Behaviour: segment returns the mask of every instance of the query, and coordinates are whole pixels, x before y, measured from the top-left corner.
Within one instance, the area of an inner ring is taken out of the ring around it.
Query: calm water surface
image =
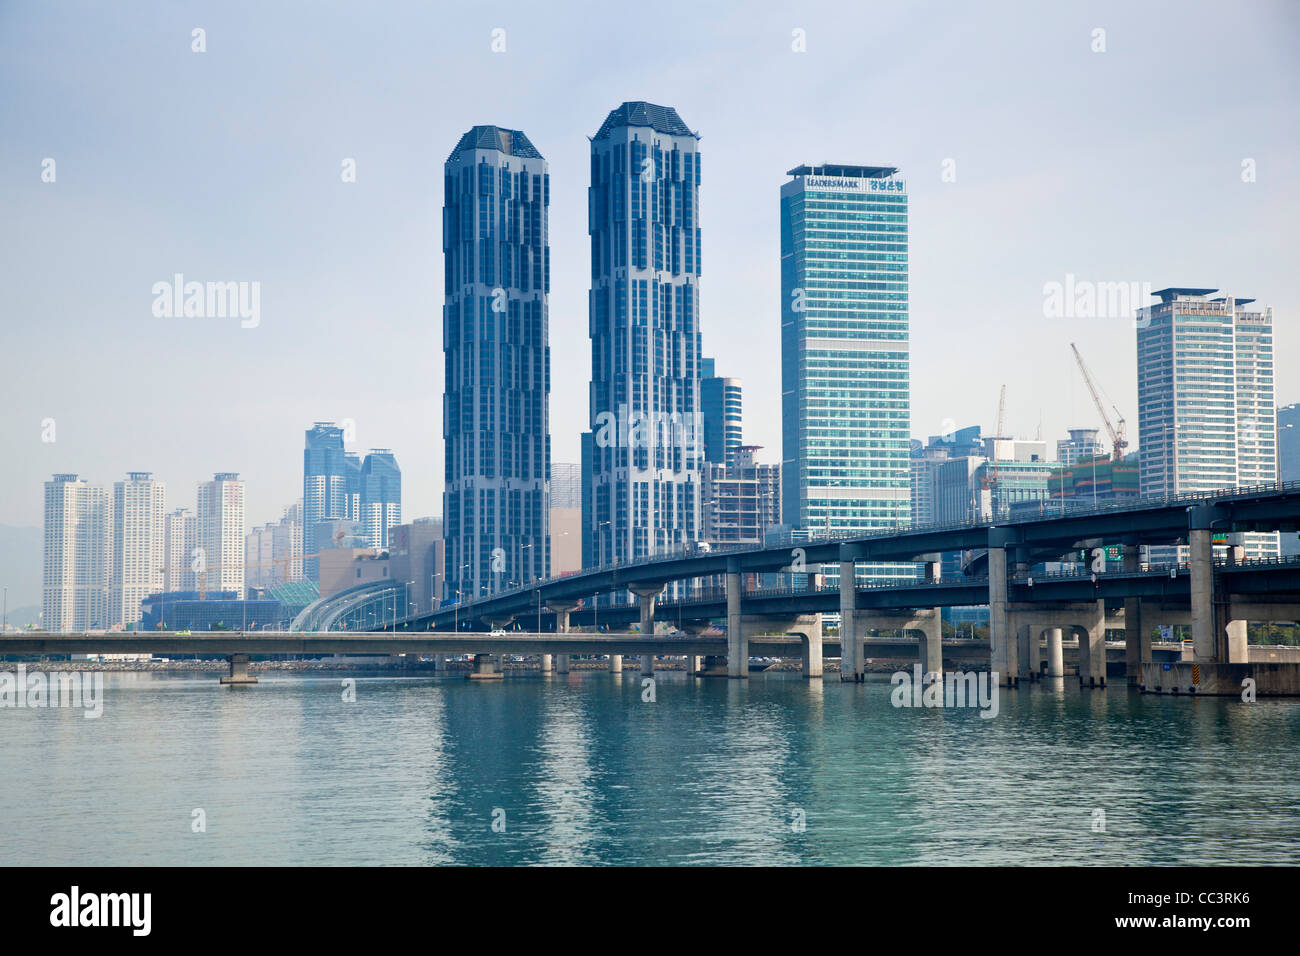
[[[981,720],[978,710],[895,709],[884,678],[856,686],[781,675],[738,681],[689,679],[671,672],[658,675],[655,703],[644,703],[639,675],[581,671],[564,677],[521,676],[485,684],[457,678],[357,678],[355,704],[342,701],[341,677],[264,676],[256,688],[220,688],[212,675],[107,674],[103,717],[86,720],[78,710],[0,710],[0,851],[11,864],[1097,864],[1300,863],[1300,701],[1241,702],[1143,697],[1122,687],[1083,693],[1069,680],[1001,694],[999,717]],[[207,832],[191,832],[193,809],[205,810]],[[1104,832],[1094,831],[1095,810],[1105,811]]]

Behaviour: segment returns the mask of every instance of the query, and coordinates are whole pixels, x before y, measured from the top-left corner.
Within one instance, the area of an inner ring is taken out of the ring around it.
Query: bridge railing
[[[626,561],[616,561],[581,570],[575,575],[548,578],[502,590],[460,604],[461,610],[468,611],[477,605],[518,596],[557,583],[617,570],[643,567],[681,559],[769,550],[776,547],[818,546],[850,540],[855,541],[885,540],[903,534],[926,533],[1033,523],[1046,519],[1087,518],[1201,503],[1209,501],[1241,499],[1277,491],[1300,491],[1300,481],[1280,481],[1163,496],[1151,496],[1099,504],[1093,507],[1077,509],[1043,509],[1036,513],[999,515],[994,521],[974,517],[969,520],[915,524],[901,522],[892,527],[873,531],[848,530],[817,534],[791,532],[757,543],[716,545],[705,553],[692,546],[683,546]]]
[[[1180,575],[1190,574],[1190,564],[1173,562],[1144,563],[1137,569],[1111,568],[1096,573],[1085,567],[1075,569],[1017,575],[1011,580],[1018,584],[1054,580],[1083,580],[1103,577],[1113,579],[1173,574]],[[1213,560],[1215,571],[1236,570],[1244,571],[1265,568],[1300,567],[1300,555],[1243,559],[1235,562],[1224,559]]]

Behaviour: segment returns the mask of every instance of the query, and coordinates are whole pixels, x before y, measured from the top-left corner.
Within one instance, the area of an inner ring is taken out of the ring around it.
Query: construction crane
[[[997,474],[997,448],[996,441],[1001,438],[1005,420],[1006,385],[1002,384],[1001,388],[995,429],[993,437],[993,444],[990,450],[990,463],[991,477],[987,475],[984,480],[984,487],[988,488],[991,482],[996,482]]]
[[[1111,406],[1116,416],[1117,424],[1113,424],[1105,409],[1104,404],[1085,363],[1076,345],[1071,342],[1071,348],[1085,382],[1113,445],[1112,462],[1117,462],[1122,459],[1128,444],[1125,434],[1126,422],[1116,406]]]

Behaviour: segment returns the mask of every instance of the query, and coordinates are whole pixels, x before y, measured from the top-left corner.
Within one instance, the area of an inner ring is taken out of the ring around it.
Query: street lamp
[[[524,586],[525,575],[524,558],[523,552],[528,549],[533,547],[533,542],[525,544],[521,543],[519,549],[520,553],[519,578],[519,587]]]

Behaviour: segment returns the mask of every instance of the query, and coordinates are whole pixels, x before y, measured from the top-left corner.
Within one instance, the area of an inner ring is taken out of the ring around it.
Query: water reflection
[[[781,674],[736,681],[656,674],[654,700],[646,699],[641,677],[630,667],[621,677],[602,670],[483,683],[448,677],[356,677],[355,702],[344,701],[339,676],[276,675],[251,688],[219,688],[213,675],[109,674],[103,717],[89,721],[73,710],[0,710],[0,819],[19,822],[0,833],[0,850],[13,862],[77,864],[93,846],[97,861],[127,864],[603,864],[1300,863],[1300,815],[1292,791],[1300,760],[1300,701],[1173,698],[1143,695],[1121,685],[1083,691],[1068,677],[1001,691],[998,717],[983,720],[978,709],[894,708],[887,678],[852,684]],[[192,828],[192,812],[205,811],[206,831]]]

